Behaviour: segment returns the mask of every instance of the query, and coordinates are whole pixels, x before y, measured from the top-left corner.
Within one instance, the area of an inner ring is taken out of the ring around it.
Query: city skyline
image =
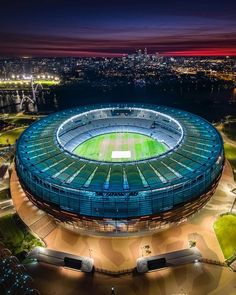
[[[203,0],[194,1],[147,0],[1,0],[0,35],[0,273],[0,295],[47,295],[94,294],[98,295],[215,294],[235,294],[236,250],[236,34],[235,1]]]
[[[0,33],[1,41],[0,56],[86,56],[103,56],[112,57],[132,53],[137,49],[146,47],[149,53],[159,53],[166,56],[178,56],[223,55],[236,56],[236,22],[234,17],[235,3],[231,0],[226,0],[223,4],[218,1],[209,0],[190,3],[186,0],[176,3],[169,1],[162,2],[149,0],[144,2],[131,0],[125,1],[109,1],[105,0],[99,1],[75,1],[71,0],[58,2],[53,0],[48,3],[44,0],[31,2],[27,0],[22,2],[14,1],[8,2],[4,0],[2,4],[2,14],[0,22]]]

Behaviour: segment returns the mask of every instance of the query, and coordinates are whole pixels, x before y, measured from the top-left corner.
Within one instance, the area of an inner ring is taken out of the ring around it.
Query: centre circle
[[[119,162],[136,161],[150,158],[158,156],[168,151],[169,149],[164,143],[152,138],[152,137],[142,134],[131,132],[114,132],[110,133],[102,134],[91,138],[79,144],[73,151],[74,154],[80,157],[84,158],[98,161],[115,162]]]

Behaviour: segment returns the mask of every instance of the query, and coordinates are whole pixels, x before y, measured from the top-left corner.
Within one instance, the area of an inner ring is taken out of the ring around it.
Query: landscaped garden
[[[31,234],[16,214],[9,214],[11,215],[7,215],[0,218],[0,241],[2,241],[6,246],[6,247],[10,249],[14,255],[18,254],[24,251],[28,252],[32,249],[37,246],[43,246],[43,243],[37,238]]]

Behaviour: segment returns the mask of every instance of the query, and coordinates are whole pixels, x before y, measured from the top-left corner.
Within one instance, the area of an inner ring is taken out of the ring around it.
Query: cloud
[[[73,37],[63,36],[41,35],[17,34],[12,34],[0,33],[1,42],[0,53],[2,55],[31,55],[36,56],[40,55],[55,56],[63,56],[68,55],[79,56],[90,55],[94,54],[105,55],[124,54],[134,52],[134,49],[148,47],[149,52],[159,52],[163,54],[181,54],[191,52],[195,54],[199,53],[200,51],[208,55],[219,52],[224,55],[234,55],[236,46],[236,33],[215,33],[197,30],[194,34],[191,31],[184,34],[170,34],[170,32],[166,32],[166,35],[159,35],[152,34],[148,36],[136,35],[133,33],[132,37],[128,38],[117,38],[111,39],[106,36],[87,37]]]

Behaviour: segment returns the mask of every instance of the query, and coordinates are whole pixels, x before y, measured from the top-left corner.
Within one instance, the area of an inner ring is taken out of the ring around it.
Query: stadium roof
[[[17,146],[17,156],[26,169],[30,170],[33,175],[58,188],[62,187],[72,191],[81,190],[99,192],[130,192],[154,190],[170,186],[174,186],[194,178],[198,175],[205,171],[214,164],[222,153],[222,139],[214,127],[203,119],[190,113],[171,108],[160,106],[138,105],[116,105],[95,106],[76,108],[56,113],[44,118],[30,126],[22,135],[18,141]],[[63,148],[58,142],[57,138],[58,128],[67,120],[76,115],[95,109],[101,110],[104,108],[116,109],[135,108],[148,109],[162,113],[170,116],[182,126],[184,133],[182,140],[167,153],[155,158],[142,161],[118,163],[102,162],[81,158],[72,154]]]

